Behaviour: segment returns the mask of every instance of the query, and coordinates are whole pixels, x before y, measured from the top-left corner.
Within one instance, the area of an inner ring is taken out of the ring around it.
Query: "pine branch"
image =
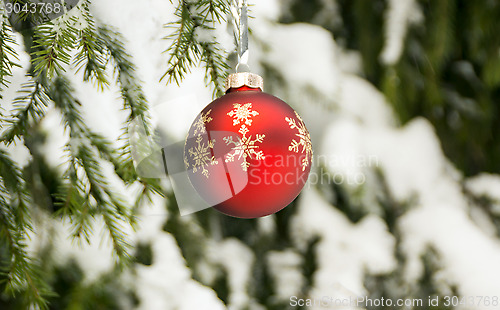
[[[165,51],[170,54],[167,72],[162,76],[161,80],[167,78],[167,84],[175,81],[178,85],[182,81],[186,74],[190,72],[190,68],[196,65],[201,61],[204,65],[206,69],[206,79],[215,86],[214,94],[223,94],[223,80],[227,74],[229,68],[223,50],[215,40],[209,41],[200,40],[196,33],[199,31],[213,31],[216,22],[224,21],[226,16],[229,11],[229,2],[221,0],[203,0],[193,4],[187,1],[181,1],[176,9],[175,15],[179,20],[167,24],[165,28],[171,28],[176,29],[172,34],[166,37],[167,40],[173,40],[173,44]]]
[[[56,197],[60,202],[59,205],[60,209],[58,214],[64,217],[68,217],[73,226],[72,235],[73,238],[80,241],[83,240],[90,244],[90,236],[92,229],[92,221],[95,215],[91,210],[91,206],[89,205],[90,197],[86,193],[86,188],[84,180],[80,177],[78,177],[76,170],[77,169],[76,158],[72,158],[70,165],[64,176],[70,180],[62,186]]]
[[[163,197],[164,195],[160,183],[158,179],[144,179],[139,177],[135,169],[134,164],[132,159],[131,148],[128,138],[128,133],[124,133],[120,140],[126,140],[118,151],[118,157],[114,160],[115,171],[127,185],[137,181],[141,182],[142,189],[132,207],[130,214],[130,219],[132,224],[136,225],[136,217],[142,205],[146,202],[152,203],[152,199],[155,195]]]
[[[8,145],[16,139],[26,134],[28,129],[35,123],[37,123],[42,119],[45,114],[46,109],[49,104],[50,100],[46,95],[46,91],[42,84],[37,79],[33,79],[30,82],[23,84],[20,90],[18,91],[19,95],[13,102],[14,110],[13,116],[8,119],[6,123],[10,126],[5,131],[0,138],[0,141],[2,141]]]
[[[7,17],[1,9],[0,14],[0,100],[2,97],[1,92],[3,89],[3,87],[8,87],[9,82],[6,77],[12,76],[12,71],[13,67],[18,67],[20,66],[12,59],[19,60],[18,56],[16,52],[12,46],[16,44],[13,34],[12,29],[6,21]]]
[[[54,27],[54,25],[50,23],[36,27],[33,37],[33,51],[31,54],[32,58],[33,70],[35,76],[39,76],[43,73],[49,78],[57,74],[56,70],[61,71],[65,71],[65,65],[69,65],[71,58],[69,53],[74,47],[75,43],[77,40],[77,31],[69,22],[65,22],[63,27]]]
[[[51,294],[47,285],[43,279],[39,265],[29,256],[26,250],[25,240],[26,230],[31,229],[31,223],[30,212],[28,207],[29,199],[25,189],[19,167],[12,161],[4,151],[0,151],[0,195],[0,240],[7,245],[10,257],[9,263],[5,269],[1,271],[2,275],[6,278],[6,292],[15,295],[22,293],[25,298],[27,305],[36,305],[41,309],[47,309],[47,302],[46,298]]]
[[[105,69],[107,62],[107,57],[108,51],[104,43],[99,37],[94,20],[90,13],[88,6],[88,1],[83,1],[81,7],[82,14],[87,26],[83,29],[79,31],[80,37],[77,46],[79,51],[73,62],[77,69],[77,72],[83,69],[84,71],[84,81],[95,81],[99,89],[103,90],[109,83],[106,76]]]
[[[32,153],[27,137],[32,134],[51,107],[60,111],[65,129],[71,137],[65,148],[68,159],[68,167],[63,176],[63,184],[53,196],[59,209],[56,214],[71,219],[73,237],[89,242],[96,218],[102,218],[111,239],[118,265],[123,266],[131,262],[130,249],[124,227],[135,224],[135,214],[143,199],[150,199],[152,194],[161,193],[159,184],[155,181],[141,180],[135,172],[125,133],[121,139],[123,146],[118,149],[103,137],[91,131],[80,113],[80,104],[68,79],[64,77],[64,71],[71,68],[71,63],[77,72],[83,72],[83,81],[93,81],[100,90],[109,84],[105,66],[113,64],[117,83],[121,90],[125,110],[130,112],[127,124],[138,117],[146,128],[150,128],[147,102],[130,55],[126,52],[121,35],[104,26],[96,28],[94,20],[88,9],[89,0],[80,1],[78,9],[82,14],[76,14],[70,18],[64,18],[33,29],[33,46],[26,46],[31,58],[32,67],[28,74],[32,81],[22,86],[7,119],[2,116],[0,127],[6,125],[0,140],[7,146],[17,139],[21,140]],[[21,293],[31,308],[45,308],[49,291],[37,263],[25,252],[26,229],[31,229],[30,211],[34,206],[31,202],[30,184],[25,184],[21,171],[4,151],[0,151],[0,241],[9,246],[9,264],[5,274],[12,292]],[[103,162],[112,163],[118,176],[127,184],[139,181],[144,187],[132,208],[126,204],[123,198],[113,190],[102,171]],[[13,43],[5,34],[11,34],[0,29],[0,53],[2,69],[8,70],[0,78],[8,76],[14,63],[5,61],[12,59],[14,50],[5,48],[5,43]],[[80,30],[74,25],[85,25]]]
[[[70,131],[70,140],[66,147],[69,152],[70,166],[65,175],[72,182],[65,186],[66,193],[61,193],[58,197],[65,197],[71,201],[64,203],[63,214],[69,214],[73,221],[75,238],[83,236],[88,242],[90,232],[92,228],[91,219],[98,215],[103,217],[113,242],[115,253],[120,260],[129,261],[128,246],[124,236],[118,229],[117,221],[122,220],[130,223],[127,217],[127,208],[121,199],[110,187],[101,171],[101,165],[98,159],[115,161],[112,157],[114,153],[110,143],[100,136],[94,133],[85,125],[78,109],[78,101],[72,95],[73,91],[69,82],[61,73],[49,88],[49,95],[63,116],[65,125]],[[84,202],[80,206],[76,204]]]
[[[148,108],[146,98],[135,72],[136,70],[131,58],[132,58],[126,51],[122,42],[124,41],[120,34],[107,27],[102,26],[97,29],[99,38],[103,42],[102,44],[107,48],[113,64],[115,73],[117,76],[116,82],[120,86],[122,98],[124,102],[124,109],[130,110],[130,113],[128,121],[129,122],[139,117],[141,117],[148,129],[149,115],[146,113]]]
[[[225,76],[229,70],[229,66],[226,61],[226,59],[222,56],[221,51],[217,44],[209,43],[201,43],[203,51],[202,56],[202,61],[204,61],[206,65],[206,79],[210,81],[215,87],[214,92],[214,96],[222,96],[224,93],[224,84]]]
[[[120,34],[106,27],[98,27],[99,37],[108,50],[117,76],[116,81],[120,87],[125,109],[131,110],[127,121],[129,125],[133,120],[139,120],[147,133],[152,132],[146,97],[139,83],[131,57],[126,51],[122,42],[124,41]],[[126,130],[119,140],[123,146],[118,150],[117,155],[107,159],[114,164],[116,172],[125,183],[129,184],[138,180],[142,184],[143,188],[134,206],[131,216],[132,221],[139,207],[145,199],[151,199],[151,195],[156,194],[163,195],[157,180],[147,180],[139,178],[135,170],[132,158],[128,135]]]
[[[89,242],[90,231],[93,227],[92,223],[95,216],[102,216],[113,244],[114,252],[117,257],[117,262],[123,265],[130,262],[130,246],[126,240],[126,236],[120,228],[124,225],[133,225],[135,218],[119,195],[113,192],[101,171],[101,165],[98,159],[106,160],[114,164],[115,170],[122,171],[124,165],[109,141],[87,128],[78,112],[78,102],[72,95],[72,90],[69,82],[61,74],[54,82],[49,94],[55,105],[61,112],[69,129],[71,140],[66,147],[69,151],[70,161],[70,167],[64,176],[71,181],[62,190],[58,197],[65,197],[61,214],[69,215],[72,220],[74,237],[82,237]],[[154,185],[143,181],[146,192]],[[123,181],[137,180],[137,174],[132,179]]]
[[[194,63],[198,61],[198,48],[195,39],[195,30],[198,25],[197,21],[191,16],[188,4],[184,0],[177,8],[175,14],[179,19],[166,25],[167,28],[173,28],[177,30],[173,33],[165,38],[169,40],[174,40],[174,43],[165,51],[171,55],[168,61],[169,67],[166,73],[161,78],[161,80],[168,76],[167,84],[174,81],[178,84],[181,82],[185,74],[189,72],[190,67],[194,65]]]
[[[13,161],[5,151],[0,150],[0,177],[2,182],[0,184],[8,191],[10,199],[9,203],[12,207],[12,214],[14,217],[14,222],[17,226],[16,229],[21,235],[25,235],[28,230],[32,230],[30,211],[28,207],[30,203],[30,199],[29,195],[26,191],[21,171],[17,164]]]
[[[126,264],[130,262],[131,258],[129,253],[130,249],[130,244],[126,241],[126,237],[122,230],[122,223],[130,223],[127,208],[124,202],[116,193],[112,192],[101,171],[100,165],[95,159],[95,154],[90,153],[93,152],[85,146],[81,146],[78,151],[78,158],[85,173],[85,177],[89,183],[88,192],[95,202],[95,207],[96,213],[102,216],[105,223],[113,244],[114,251],[118,259],[117,262],[121,264]]]
[[[225,17],[229,12],[229,5],[230,5],[229,1],[221,0],[203,0],[198,2],[198,6],[199,14],[203,16],[211,16],[211,20],[213,21],[217,20],[218,24],[225,21]]]

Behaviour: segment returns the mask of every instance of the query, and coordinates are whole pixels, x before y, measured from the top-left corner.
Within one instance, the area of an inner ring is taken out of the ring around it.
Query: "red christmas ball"
[[[229,88],[225,95],[217,99],[204,108],[192,124],[185,144],[184,159],[189,178],[194,188],[205,201],[222,213],[239,218],[256,218],[275,213],[289,204],[301,191],[310,172],[312,157],[312,146],[309,133],[304,123],[296,111],[283,101],[261,91],[261,77],[248,73],[236,73],[228,78]]]

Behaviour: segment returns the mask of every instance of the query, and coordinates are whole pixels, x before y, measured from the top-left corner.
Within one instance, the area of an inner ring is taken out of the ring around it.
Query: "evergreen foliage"
[[[19,89],[10,110],[0,109],[0,291],[0,308],[69,309],[120,309],[122,299],[129,305],[137,302],[136,297],[115,281],[118,273],[134,264],[152,265],[155,253],[149,244],[140,244],[133,250],[124,229],[135,225],[137,211],[145,201],[166,192],[168,218],[163,229],[174,237],[194,280],[212,288],[225,304],[231,304],[232,288],[231,271],[211,256],[211,245],[237,240],[247,246],[256,259],[252,264],[252,281],[244,287],[252,301],[269,309],[288,309],[288,302],[276,297],[277,285],[266,254],[272,251],[294,253],[301,259],[298,265],[303,281],[299,296],[310,296],[317,267],[317,248],[321,235],[311,237],[302,247],[293,242],[290,220],[298,208],[288,207],[272,216],[273,233],[261,229],[262,221],[234,219],[209,210],[181,218],[173,194],[161,188],[159,181],[140,178],[135,171],[125,128],[134,120],[140,120],[147,131],[152,131],[146,97],[120,33],[96,20],[89,10],[90,0],[82,0],[76,9],[79,14],[71,14],[37,27],[13,30],[4,10],[0,12],[0,99],[19,60],[16,51],[15,31],[20,31],[31,62],[26,83]],[[385,65],[378,59],[383,47],[387,1],[337,0],[339,20],[317,19],[326,1],[288,0],[289,14],[283,16],[282,21],[315,23],[331,31],[337,43],[348,49],[358,50],[361,56],[364,76],[387,96],[402,124],[417,116],[427,117],[435,127],[448,157],[468,176],[483,171],[499,172],[500,134],[498,106],[500,80],[499,39],[496,33],[500,5],[493,1],[418,1],[425,15],[423,23],[410,27],[402,57],[394,65]],[[456,294],[454,286],[438,286],[436,275],[441,269],[437,252],[430,247],[422,258],[424,273],[417,283],[407,283],[401,271],[405,263],[397,219],[417,205],[415,201],[396,202],[386,185],[382,171],[373,171],[378,185],[376,197],[362,198],[367,194],[362,187],[355,191],[340,185],[318,185],[317,189],[331,205],[339,210],[354,224],[369,214],[376,214],[384,220],[396,240],[397,271],[391,274],[365,275],[365,285],[372,298],[424,298],[451,292]],[[214,86],[214,96],[223,94],[223,81],[228,71],[228,55],[216,41],[206,39],[219,23],[225,22],[229,11],[229,0],[181,0],[174,3],[176,20],[167,24],[169,47],[166,52],[169,56],[163,80],[167,83],[180,83],[193,67],[201,63],[206,71],[206,82]],[[27,253],[28,235],[35,233],[36,218],[40,212],[71,224],[73,238],[89,243],[96,221],[102,221],[113,244],[116,268],[93,283],[85,283],[80,268],[71,262],[66,266],[51,266],[49,253]],[[114,84],[119,87],[124,109],[128,114],[121,139],[115,144],[89,128],[81,111],[81,105],[68,76],[80,72],[84,82],[92,83],[100,91]],[[45,135],[39,126],[51,108],[59,112],[68,139],[65,149],[64,172],[57,172],[47,164],[41,150]],[[140,185],[142,191],[132,206],[112,187],[104,170],[104,166],[112,166],[117,177],[126,185]],[[500,221],[494,210],[494,203],[482,197],[475,197],[464,189],[472,204],[481,208],[493,219],[500,235]],[[30,152],[29,162],[22,167],[9,152],[9,145],[23,144]],[[286,81],[264,63],[265,73],[277,84]],[[212,277],[206,276],[207,267],[214,272]]]
[[[4,87],[7,87],[9,82],[8,77],[12,75],[12,67],[17,66],[16,60],[18,60],[17,54],[12,45],[14,45],[15,41],[13,37],[12,27],[5,21],[5,14],[0,11],[1,16],[0,21],[1,21],[0,36],[0,92],[2,91]],[[0,100],[2,95],[0,94]]]
[[[165,27],[175,29],[166,39],[175,41],[166,52],[170,55],[168,63],[168,68],[162,79],[167,78],[168,83],[174,81],[178,84],[189,71],[192,66],[196,65],[198,61],[203,62],[206,70],[207,80],[215,85],[214,95],[219,96],[223,94],[224,80],[229,68],[227,62],[227,58],[219,44],[214,40],[208,40],[204,38],[205,34],[215,30],[215,25],[224,21],[229,11],[229,1],[225,0],[203,0],[194,2],[183,0],[177,6],[175,13],[177,20],[166,25]]]
[[[156,181],[142,180],[135,174],[125,129],[119,148],[89,128],[80,112],[80,103],[66,75],[68,71],[83,71],[83,82],[92,82],[101,91],[111,83],[106,71],[107,66],[113,66],[115,83],[120,87],[124,109],[129,112],[128,123],[134,119],[142,120],[146,128],[150,128],[146,100],[129,54],[127,54],[120,34],[103,25],[98,27],[88,8],[89,1],[82,1],[76,9],[78,13],[62,17],[52,22],[21,32],[25,39],[26,49],[31,58],[31,68],[28,73],[29,82],[23,85],[13,103],[13,109],[2,113],[2,144],[8,146],[14,143],[23,143],[33,156],[27,170],[23,170],[11,157],[7,151],[0,151],[0,174],[1,234],[3,258],[2,263],[4,290],[14,296],[19,296],[25,307],[32,306],[43,309],[48,307],[47,300],[52,294],[49,284],[41,274],[40,262],[26,252],[26,239],[33,223],[32,215],[40,210],[50,210],[54,217],[67,218],[71,221],[73,237],[89,242],[96,219],[102,219],[112,240],[118,266],[128,266],[132,260],[129,243],[123,229],[124,225],[133,225],[135,221],[134,215],[142,200],[160,191]],[[41,168],[49,169],[40,153],[40,142],[33,138],[40,134],[39,125],[49,109],[57,109],[62,116],[63,126],[69,137],[65,150],[67,160],[64,173],[56,176],[57,184],[39,178],[49,174]],[[117,175],[127,184],[140,181],[144,189],[133,209],[127,205],[122,197],[111,187],[102,171],[105,162],[112,164]],[[0,74],[2,85],[6,86],[17,56],[12,45],[16,44],[5,12],[3,11],[0,54],[2,67]]]

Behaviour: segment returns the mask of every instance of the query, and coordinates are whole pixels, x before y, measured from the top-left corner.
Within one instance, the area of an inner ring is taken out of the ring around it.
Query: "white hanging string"
[[[246,72],[250,71],[248,64],[249,55],[248,40],[248,5],[247,0],[232,0],[231,10],[235,41],[237,46],[238,56],[238,63],[236,67],[236,72]]]

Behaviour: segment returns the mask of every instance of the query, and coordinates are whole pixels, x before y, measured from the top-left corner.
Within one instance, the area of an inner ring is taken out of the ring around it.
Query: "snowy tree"
[[[312,309],[335,308],[334,301],[365,300],[344,308],[386,309],[391,307],[369,304],[365,299],[422,301],[421,309],[451,309],[458,305],[445,303],[446,297],[457,296],[471,310],[498,306],[499,236],[500,177],[497,158],[499,153],[498,88],[500,84],[498,21],[500,6],[495,1],[357,0],[282,0],[250,1],[251,21],[250,68],[264,77],[266,90],[286,101],[301,114],[310,131],[314,149],[314,165],[307,185],[297,199],[277,214],[253,220],[231,218],[209,209],[182,217],[171,179],[162,173],[149,176],[135,159],[130,128],[138,124],[152,137],[156,131],[181,144],[198,111],[223,92],[222,83],[236,61],[228,0],[175,1],[81,0],[75,8],[55,19],[37,26],[40,16],[29,15],[20,22],[9,19],[5,5],[1,7],[0,48],[0,265],[0,309]],[[429,297],[441,300],[439,306],[428,305]],[[473,296],[489,296],[480,301]]]

